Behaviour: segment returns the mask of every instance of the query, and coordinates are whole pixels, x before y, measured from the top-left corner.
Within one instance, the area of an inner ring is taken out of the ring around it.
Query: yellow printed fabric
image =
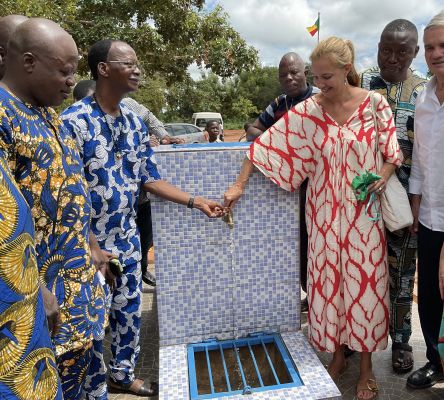
[[[419,94],[424,90],[427,80],[415,71],[410,69],[408,73],[408,77],[405,81],[396,83],[387,82],[381,77],[379,67],[373,67],[363,72],[360,77],[360,83],[362,88],[378,92],[386,98],[392,110],[395,121],[398,142],[403,153],[403,162],[400,168],[396,172],[399,179],[407,191],[408,189],[408,182],[410,175],[414,138],[414,121],[416,100]]]
[[[56,295],[61,312],[62,325],[60,331],[53,339],[58,356],[68,351],[83,348],[93,340],[103,338],[104,304],[104,294],[91,259],[88,242],[91,207],[87,184],[83,172],[83,164],[79,156],[75,142],[63,127],[56,113],[51,108],[38,108],[22,102],[12,94],[0,87],[0,149],[7,154],[9,165],[22,194],[31,208],[35,226],[35,241],[40,279]]]
[[[63,399],[52,345],[47,326],[42,297],[39,288],[38,270],[34,245],[34,227],[30,209],[15,182],[8,168],[4,153],[0,151],[0,361],[0,399],[15,399],[26,400],[35,399],[44,400]]]

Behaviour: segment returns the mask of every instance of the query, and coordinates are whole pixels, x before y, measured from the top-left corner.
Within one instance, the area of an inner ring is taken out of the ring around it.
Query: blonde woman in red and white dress
[[[358,87],[358,76],[354,67],[354,49],[350,41],[332,37],[319,43],[311,56],[314,83],[322,92],[297,105],[253,143],[236,182],[225,194],[225,205],[231,207],[241,197],[250,175],[255,167],[286,191],[296,190],[304,179],[309,178],[306,213],[309,241],[308,282],[309,309],[308,320],[308,336],[315,349],[334,353],[328,369],[333,379],[337,379],[347,366],[344,354],[345,344],[361,354],[360,373],[357,385],[357,399],[376,399],[378,390],[371,360],[372,352],[386,348],[389,320],[388,275],[386,242],[383,220],[371,220],[365,212],[365,204],[357,201],[351,187],[353,178],[367,170],[379,174],[382,178],[370,186],[368,191],[380,194],[385,190],[386,182],[402,160],[390,107],[381,94],[364,90]],[[384,162],[381,168],[376,168],[376,151],[382,152]],[[375,205],[379,206],[379,196]]]

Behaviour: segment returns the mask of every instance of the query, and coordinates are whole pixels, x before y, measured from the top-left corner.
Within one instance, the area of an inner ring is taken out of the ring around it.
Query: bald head
[[[307,91],[307,86],[305,72],[305,64],[300,56],[297,53],[292,52],[284,54],[279,64],[279,80],[283,90],[288,96],[295,97],[303,95]]]
[[[72,37],[55,22],[42,18],[30,18],[18,25],[9,41],[8,48],[8,54],[6,58],[6,69],[3,81],[18,97],[34,105],[43,106],[56,106],[69,96],[71,87],[75,84],[74,77],[78,62],[78,50]]]
[[[288,52],[290,53],[286,53],[281,59],[280,62],[279,67],[281,67],[281,64],[288,63],[295,63],[300,65],[301,64],[305,66],[305,65],[302,59],[297,53],[293,52]]]
[[[27,20],[28,18],[22,15],[9,15],[0,18],[0,46],[6,48],[8,42],[11,36],[12,32],[16,29],[18,25]]]
[[[74,52],[78,54],[76,45],[72,37],[66,31],[53,21],[43,18],[30,18],[18,26],[10,40],[9,45],[10,52],[19,55],[28,52],[43,56],[57,57],[62,52]]]
[[[20,24],[28,19],[28,18],[22,15],[8,15],[0,18],[0,79],[3,77],[5,68],[5,59],[7,51],[7,46],[12,34],[15,30]]]

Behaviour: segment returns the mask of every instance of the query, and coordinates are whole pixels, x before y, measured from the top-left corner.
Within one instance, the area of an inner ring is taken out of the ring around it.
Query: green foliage
[[[236,119],[245,121],[253,114],[258,114],[259,112],[258,108],[253,104],[251,100],[241,96],[236,99],[232,105],[232,110],[231,117]]]
[[[198,82],[191,79],[177,83],[169,87],[166,96],[167,109],[163,117],[167,121],[189,121],[194,112],[209,111],[213,111],[217,112],[221,110],[223,105],[225,88],[219,79],[215,74],[211,74]]]
[[[29,16],[40,16],[50,18],[59,23],[72,34],[82,55],[86,55],[90,46],[98,40],[107,38],[124,40],[131,44],[136,51],[147,72],[147,76],[160,75],[169,83],[187,80],[187,67],[195,62],[200,66],[211,69],[214,73],[222,77],[228,77],[253,68],[257,65],[257,51],[246,43],[234,29],[229,25],[226,14],[219,5],[210,12],[204,10],[204,0],[62,0],[43,1],[39,0],[2,0],[2,14],[23,14]],[[81,74],[87,73],[85,56],[78,67]]]
[[[224,130],[243,130],[243,127],[245,123],[245,121],[244,119],[240,120],[232,119],[227,119],[229,120],[224,119]]]
[[[155,75],[149,79],[145,79],[139,87],[137,91],[131,94],[131,96],[140,103],[145,105],[148,108],[156,115],[160,115],[166,103],[166,83],[165,79],[159,76]]]
[[[282,92],[278,80],[276,67],[257,68],[251,72],[244,72],[239,76],[229,79],[221,79],[214,74],[204,75],[200,81],[194,81],[190,79],[176,83],[166,88],[166,107],[162,115],[163,119],[168,122],[189,121],[194,112],[220,112],[226,121],[232,122],[236,129],[240,129],[246,121],[253,121],[268,104]]]
[[[278,78],[278,67],[264,67],[262,68],[257,68],[252,71],[248,71],[242,72],[238,78],[239,82],[237,83],[239,95],[251,100],[252,104],[256,106],[259,110],[263,110],[268,104],[280,94],[282,93]]]
[[[308,83],[313,86],[314,86],[313,73],[312,75],[311,64],[312,63],[306,62],[305,65],[306,76],[307,82]]]
[[[2,13],[6,15],[11,13],[46,17],[58,22],[73,35],[83,57],[79,66],[79,74],[84,79],[89,76],[85,57],[89,48],[95,41],[106,38],[125,40],[133,46],[144,66],[145,74],[138,91],[132,95],[135,99],[144,104],[165,121],[190,121],[193,112],[206,111],[222,112],[225,122],[241,129],[244,122],[254,120],[271,101],[281,93],[276,67],[257,67],[257,51],[246,43],[229,24],[227,15],[219,5],[209,12],[204,9],[205,0],[2,0]],[[213,71],[198,81],[192,81],[186,69],[193,63]],[[60,107],[60,111],[72,102],[68,100]]]

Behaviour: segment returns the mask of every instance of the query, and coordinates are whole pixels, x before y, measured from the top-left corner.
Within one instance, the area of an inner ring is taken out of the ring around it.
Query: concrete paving
[[[444,382],[437,384],[432,389],[418,390],[411,390],[406,387],[406,381],[408,374],[399,375],[392,372],[391,363],[390,344],[386,350],[374,354],[373,359],[375,373],[380,390],[378,400],[444,400]],[[157,319],[157,310],[155,290],[144,284],[141,342],[141,352],[135,375],[149,382],[158,380],[158,348],[159,350]],[[355,354],[349,358],[349,366],[337,383],[344,400],[354,400],[356,392],[356,384],[359,373],[359,355]],[[413,335],[410,343],[413,347],[415,359],[415,369],[422,366],[426,363],[425,352],[425,347],[419,322],[416,304],[413,311]],[[142,397],[126,394],[116,394],[110,393],[109,400],[131,400],[142,399]],[[331,356],[325,352],[318,355],[324,364],[328,364]],[[107,335],[105,347],[106,351],[106,359],[109,359],[110,339]],[[303,313],[302,328],[306,332],[306,315]],[[158,399],[153,397],[151,399]]]

